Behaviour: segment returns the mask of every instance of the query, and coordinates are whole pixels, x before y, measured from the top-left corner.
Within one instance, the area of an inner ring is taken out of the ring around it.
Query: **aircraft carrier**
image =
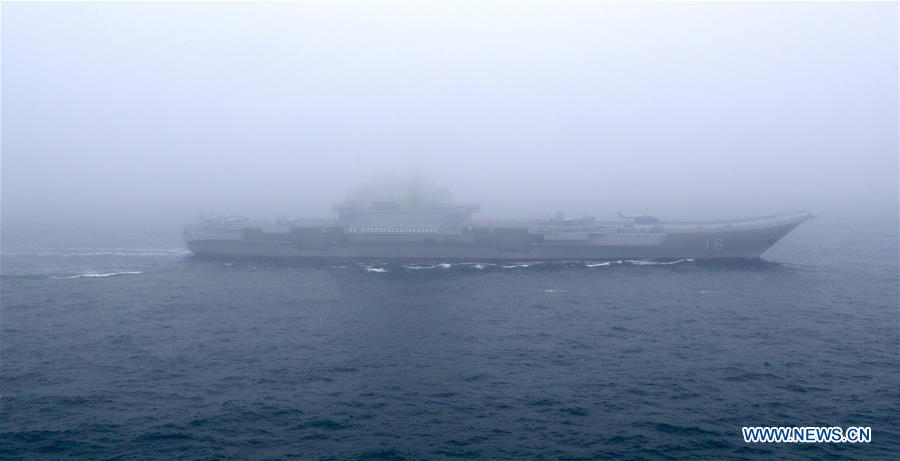
[[[236,258],[270,258],[420,260],[520,260],[711,259],[743,259],[758,258],[795,227],[815,215],[804,210],[746,219],[694,222],[663,222],[648,214],[620,215],[622,222],[600,222],[590,217],[567,219],[561,216],[528,223],[506,224],[472,221],[472,214],[478,210],[478,205],[456,204],[446,190],[423,184],[417,184],[389,194],[377,193],[372,189],[359,189],[343,203],[335,207],[337,220],[312,226],[285,219],[269,223],[233,218],[207,218],[184,228],[184,238],[189,250],[196,256]]]

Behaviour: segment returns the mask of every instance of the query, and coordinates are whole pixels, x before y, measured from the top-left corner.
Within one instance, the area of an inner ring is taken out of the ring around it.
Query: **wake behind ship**
[[[336,259],[523,260],[671,259],[688,258],[700,259],[757,258],[798,225],[814,216],[811,212],[797,211],[748,219],[701,222],[662,222],[646,214],[623,216],[627,222],[598,222],[590,217],[575,219],[556,218],[530,223],[503,226],[477,223],[471,219],[478,206],[454,203],[446,190],[417,182],[403,190],[387,194],[373,189],[359,189],[336,207],[337,219],[326,225],[302,225],[286,220],[270,223],[262,223],[241,219],[208,218],[185,228],[184,235],[187,246],[195,255],[215,257]]]

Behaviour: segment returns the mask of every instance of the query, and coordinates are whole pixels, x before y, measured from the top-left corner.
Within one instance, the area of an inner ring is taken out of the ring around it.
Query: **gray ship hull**
[[[479,233],[469,230],[451,238],[407,239],[402,236],[369,236],[362,238],[341,227],[293,228],[286,232],[244,232],[235,238],[185,236],[187,245],[194,255],[205,257],[295,259],[465,260],[470,261],[513,260],[596,260],[619,259],[738,259],[757,258],[798,225],[812,217],[809,212],[793,212],[779,215],[736,221],[677,223],[660,223],[649,227],[619,223],[583,228],[564,228],[528,227],[493,229]]]

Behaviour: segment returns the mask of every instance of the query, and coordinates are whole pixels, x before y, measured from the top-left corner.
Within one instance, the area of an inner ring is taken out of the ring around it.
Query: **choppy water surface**
[[[2,286],[2,390],[0,459],[116,458],[129,459],[437,459],[450,458],[649,459],[892,458],[900,447],[900,391],[897,244],[896,228],[864,235],[819,221],[804,225],[760,261],[743,264],[712,264],[695,261],[593,261],[501,263],[467,262],[296,264],[195,260],[178,248],[4,248]],[[868,445],[746,445],[740,437],[741,425],[872,426],[874,442]]]

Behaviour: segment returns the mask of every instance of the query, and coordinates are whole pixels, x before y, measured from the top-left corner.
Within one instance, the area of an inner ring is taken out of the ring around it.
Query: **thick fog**
[[[425,177],[451,188],[459,201],[481,203],[481,217],[543,217],[560,210],[606,218],[618,211],[649,211],[665,219],[727,217],[802,209],[825,213],[898,213],[898,4],[549,3],[387,4],[2,4],[2,215],[4,232],[77,223],[99,226],[173,226],[208,212],[262,216],[328,217],[349,188],[385,177]]]

